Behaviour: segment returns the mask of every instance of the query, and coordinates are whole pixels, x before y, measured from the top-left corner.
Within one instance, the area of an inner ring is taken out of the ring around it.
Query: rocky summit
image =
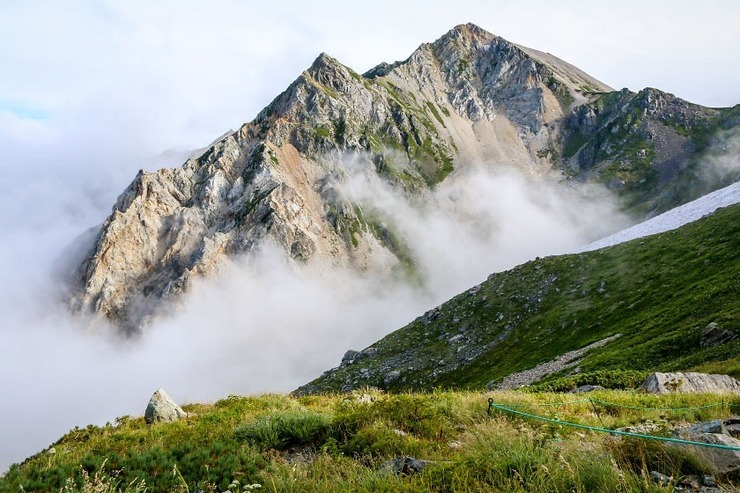
[[[340,186],[348,176],[347,162],[363,172],[374,174],[409,196],[420,196],[468,166],[513,166],[533,175],[556,172],[564,178],[603,183],[623,200],[627,209],[642,217],[689,200],[700,189],[695,168],[699,156],[718,146],[717,134],[739,125],[738,108],[714,109],[701,107],[654,89],[616,91],[553,55],[521,47],[471,24],[457,26],[433,43],[421,45],[406,61],[379,65],[361,76],[324,53],[253,120],[177,168],[139,173],[118,199],[76,272],[69,302],[76,312],[104,317],[128,333],[136,333],[171,300],[186,291],[195,277],[212,274],[236,255],[248,254],[269,241],[297,262],[324,262],[353,269],[402,272],[409,247],[384,222],[343,195]]]

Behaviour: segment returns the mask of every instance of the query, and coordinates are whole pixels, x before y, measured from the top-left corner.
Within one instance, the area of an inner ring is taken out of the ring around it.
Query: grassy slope
[[[583,371],[623,369],[642,370],[710,370],[740,377],[740,340],[715,348],[700,349],[699,332],[712,321],[728,330],[740,333],[740,205],[735,205],[680,229],[593,252],[538,259],[503,273],[494,274],[478,288],[461,294],[373,345],[376,353],[326,373],[300,391],[321,392],[368,385],[395,390],[431,388],[437,386],[449,388],[480,388],[511,373],[526,369],[613,334],[623,334],[620,338],[590,353],[578,364]],[[391,369],[402,372],[391,384],[383,380]]]
[[[284,396],[230,397],[210,405],[184,406],[192,416],[177,423],[146,426],[142,418],[119,418],[117,425],[72,430],[53,445],[54,452],[45,451],[12,468],[0,483],[0,491],[50,491],[83,492],[143,491],[144,483],[149,491],[244,491],[244,485],[261,484],[261,491],[391,491],[395,492],[456,491],[673,491],[650,483],[646,473],[655,470],[677,477],[688,473],[712,473],[711,468],[682,449],[664,447],[658,443],[614,438],[602,434],[494,413],[490,418],[486,412],[488,395],[465,392],[438,392],[422,394],[384,394],[372,391],[373,402],[361,402],[358,395],[290,397]],[[489,394],[499,403],[518,404],[530,412],[595,426],[619,427],[647,420],[666,430],[675,422],[703,420],[726,416],[730,405],[740,405],[740,398],[725,402],[723,406],[689,411],[652,411],[598,406],[600,418],[589,402],[570,395],[500,392]],[[643,395],[619,391],[604,391],[591,395],[613,403],[642,407],[685,408],[722,402],[716,395]],[[401,477],[381,471],[378,465],[400,454],[437,461],[418,475]],[[564,406],[552,404],[576,399],[580,402]]]

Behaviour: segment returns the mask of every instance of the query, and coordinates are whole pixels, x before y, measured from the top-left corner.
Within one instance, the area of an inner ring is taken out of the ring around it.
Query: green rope
[[[592,401],[606,406],[615,407],[619,407],[629,409],[637,410],[660,411],[677,411],[698,410],[716,407],[722,407],[724,403],[715,403],[703,406],[689,407],[668,408],[656,407],[648,407],[632,406],[620,404],[612,403],[607,401],[603,401],[598,399],[591,399]]]
[[[489,398],[489,415],[491,408],[495,408],[515,414],[530,418],[561,425],[584,429],[593,431],[609,433],[615,435],[620,435],[682,444],[687,445],[699,446],[734,451],[740,451],[740,447],[736,447],[725,445],[696,442],[674,438],[654,436],[650,435],[609,429],[590,426],[576,423],[572,423],[536,415],[508,408],[494,403],[492,398]]]
[[[583,399],[579,400],[567,401],[562,402],[548,403],[526,403],[506,404],[510,407],[537,407],[560,406],[565,406],[575,404],[584,404],[590,402],[588,399]]]
[[[529,407],[539,407],[560,406],[564,406],[576,404],[583,404],[593,402],[601,404],[606,406],[626,408],[627,409],[653,411],[679,411],[698,410],[724,406],[724,403],[715,403],[703,406],[670,408],[656,407],[648,407],[632,406],[605,401],[597,399],[582,399],[580,400],[567,401],[552,403],[524,403],[506,404],[507,406],[512,408]]]

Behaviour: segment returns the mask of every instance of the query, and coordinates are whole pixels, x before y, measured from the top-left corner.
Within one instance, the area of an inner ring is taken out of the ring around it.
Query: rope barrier
[[[603,428],[568,422],[536,415],[513,409],[500,405],[494,403],[493,398],[488,398],[488,414],[491,415],[491,409],[494,408],[522,416],[556,424],[594,431],[608,433],[614,435],[619,435],[681,444],[686,445],[698,446],[725,450],[740,451],[740,447],[735,447],[726,445],[698,442],[668,437],[663,437]]]
[[[584,404],[590,401],[587,399],[583,399],[579,400],[567,401],[562,402],[550,403],[519,403],[507,405],[510,407],[539,407],[560,406],[564,406],[576,404]]]
[[[698,410],[724,406],[724,403],[714,403],[702,406],[669,408],[665,407],[648,407],[632,406],[605,401],[597,399],[583,399],[578,400],[550,403],[521,403],[507,404],[507,406],[512,408],[529,407],[539,407],[562,406],[590,403],[598,403],[605,406],[625,408],[627,409],[651,411],[679,411]]]
[[[620,404],[612,403],[607,401],[603,401],[598,399],[591,399],[592,401],[606,406],[615,407],[619,407],[629,409],[637,410],[660,411],[675,411],[698,410],[716,407],[723,407],[725,403],[715,403],[707,405],[702,406],[688,407],[668,408],[658,407],[648,407],[632,406]]]

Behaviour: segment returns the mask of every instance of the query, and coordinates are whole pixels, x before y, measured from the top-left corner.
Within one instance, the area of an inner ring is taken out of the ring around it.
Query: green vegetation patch
[[[263,449],[271,448],[280,450],[295,446],[314,444],[321,442],[328,431],[331,418],[328,414],[298,410],[288,410],[263,416],[252,422],[242,425],[235,430],[236,440],[249,442]]]
[[[618,369],[616,370],[601,370],[562,377],[554,379],[550,379],[543,383],[536,384],[529,387],[528,390],[535,391],[560,392],[566,392],[585,385],[598,385],[608,389],[637,389],[645,380],[649,376],[649,372],[624,369]]]
[[[374,353],[349,365],[343,365],[304,387],[312,392],[335,390],[352,382],[398,391],[439,386],[445,388],[482,388],[500,383],[504,377],[553,360],[561,355],[618,333],[622,336],[597,349],[587,352],[577,365],[582,373],[616,387],[625,386],[638,375],[629,372],[708,370],[740,378],[740,339],[717,347],[701,347],[701,332],[711,321],[728,331],[740,333],[740,255],[740,205],[734,205],[682,228],[592,252],[538,259],[502,273],[493,274],[481,285],[459,295],[374,344]],[[386,378],[391,370],[398,370],[398,378]],[[577,377],[557,385],[569,385],[584,377]],[[561,372],[550,378],[568,377]]]
[[[438,111],[436,106],[433,102],[429,101],[426,102],[427,106],[435,118],[442,126],[446,128],[444,121]]]
[[[439,392],[389,394],[368,390],[353,394],[300,397],[276,396],[230,397],[211,405],[189,405],[187,420],[147,426],[142,418],[121,418],[116,426],[77,428],[53,445],[55,450],[43,452],[11,468],[0,482],[0,492],[41,491],[124,493],[151,491],[188,492],[304,491],[309,492],[377,492],[523,491],[534,492],[571,491],[662,491],[647,478],[650,470],[677,477],[686,474],[713,474],[713,468],[686,449],[664,446],[661,442],[632,439],[616,439],[608,435],[516,416],[505,412],[488,413],[487,400],[521,408],[538,415],[591,426],[622,427],[648,422],[665,431],[683,422],[725,417],[726,407],[705,407],[722,400],[722,396],[707,394],[654,396],[622,391],[600,391],[591,396],[622,407],[620,412],[609,412],[602,406],[597,417],[592,404],[566,394],[506,392]],[[396,475],[388,461],[400,456],[410,456],[426,461],[421,473]],[[722,486],[731,490],[736,486],[730,478],[718,478]],[[740,397],[727,404],[740,404]],[[673,412],[671,408],[694,409]]]

